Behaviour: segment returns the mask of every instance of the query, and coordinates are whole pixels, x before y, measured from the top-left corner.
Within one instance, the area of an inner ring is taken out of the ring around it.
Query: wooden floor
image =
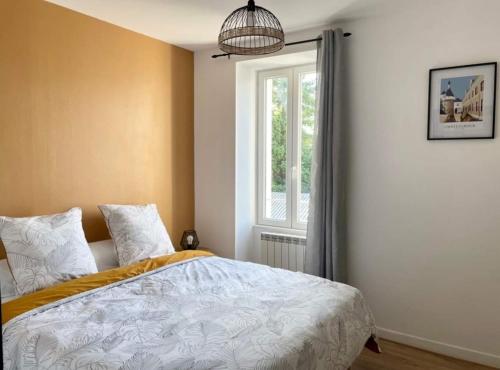
[[[410,347],[384,340],[380,340],[380,345],[382,349],[382,354],[377,354],[365,349],[352,367],[352,370],[417,370],[421,369],[430,370],[488,370],[492,368],[463,361]]]

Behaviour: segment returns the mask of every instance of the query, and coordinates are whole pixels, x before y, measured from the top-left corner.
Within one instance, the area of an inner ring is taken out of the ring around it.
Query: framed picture
[[[432,69],[429,74],[428,130],[427,135],[428,140],[479,139],[494,139],[495,125],[496,81],[497,62]]]

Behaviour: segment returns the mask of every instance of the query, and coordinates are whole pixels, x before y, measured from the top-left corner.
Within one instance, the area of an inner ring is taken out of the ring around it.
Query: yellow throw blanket
[[[161,267],[197,257],[201,257],[212,256],[213,254],[206,251],[189,250],[173,253],[175,254],[145,260],[135,264],[101,272],[65,282],[39,291],[2,304],[2,323],[4,324],[13,318],[26,312],[42,306],[68,297],[130,278],[137,276],[146,272],[152,271]]]

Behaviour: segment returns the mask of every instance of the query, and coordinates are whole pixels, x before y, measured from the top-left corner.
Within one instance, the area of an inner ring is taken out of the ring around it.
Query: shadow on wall
[[[178,247],[181,239],[183,230],[194,229],[194,114],[194,94],[193,90],[194,84],[194,59],[181,58],[179,54],[187,54],[186,50],[175,48],[169,49],[172,54],[170,68],[170,117],[172,123],[170,126],[171,134],[170,156],[172,177],[170,176],[171,187],[170,198],[168,203],[172,205],[171,232],[171,237],[175,246]]]

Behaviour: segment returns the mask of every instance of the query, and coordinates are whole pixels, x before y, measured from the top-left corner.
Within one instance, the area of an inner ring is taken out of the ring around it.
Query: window
[[[258,224],[298,229],[305,229],[307,225],[311,175],[312,145],[315,117],[316,75],[314,65],[260,72],[258,80],[258,118],[259,122],[258,149]]]

